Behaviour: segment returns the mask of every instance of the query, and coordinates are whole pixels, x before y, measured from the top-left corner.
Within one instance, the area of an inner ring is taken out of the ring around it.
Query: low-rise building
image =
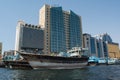
[[[114,58],[120,58],[119,44],[112,41],[112,37],[111,39],[110,35],[106,34],[108,33],[96,35],[97,36],[93,37],[89,34],[85,33],[84,35],[83,33],[83,46],[84,48],[88,48],[88,52],[89,56],[95,56],[101,58],[102,57],[103,58],[107,57]]]
[[[120,58],[119,45],[118,43],[107,43],[108,51],[108,56],[111,58]]]
[[[93,37],[89,34],[85,33],[84,35],[83,33],[83,46],[84,48],[88,48],[88,55],[90,56],[103,57],[107,57],[107,49],[105,41],[103,41],[103,40],[99,38]]]

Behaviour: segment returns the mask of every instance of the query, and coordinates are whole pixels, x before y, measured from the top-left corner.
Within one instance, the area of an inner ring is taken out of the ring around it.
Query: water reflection
[[[64,70],[48,70],[44,69],[34,70],[19,70],[3,69],[1,67],[0,72],[0,80],[120,80],[120,65],[113,65],[109,66],[91,66],[81,69]]]

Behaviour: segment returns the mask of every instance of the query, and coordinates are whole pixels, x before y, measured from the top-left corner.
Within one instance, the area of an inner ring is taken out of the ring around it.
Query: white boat
[[[103,64],[107,64],[107,62],[105,58],[99,58],[98,61],[98,65]]]
[[[107,64],[110,65],[111,64],[115,64],[118,59],[116,58],[108,58],[107,60]]]

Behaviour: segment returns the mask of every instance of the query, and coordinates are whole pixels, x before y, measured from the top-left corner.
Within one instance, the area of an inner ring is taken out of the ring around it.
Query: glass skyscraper
[[[77,46],[80,47],[82,47],[82,30],[81,17],[76,14],[72,11],[66,11],[62,10],[62,7],[56,6],[44,5],[40,10],[39,22],[39,26],[40,24],[44,30],[44,52],[49,54],[50,53],[58,53],[62,51],[67,51],[67,50]]]
[[[96,54],[97,53],[96,50],[96,39],[93,37],[90,38],[91,50],[91,54]]]
[[[78,46],[81,47],[82,45],[82,40],[81,33],[82,35],[81,24],[81,18],[72,11],[70,11],[70,20],[69,18],[70,24],[69,22],[70,26],[70,32],[69,30],[70,34],[70,48]]]
[[[56,52],[65,51],[66,49],[65,34],[64,22],[63,17],[62,7],[51,7],[50,10],[50,35],[51,33],[50,40],[50,48],[51,52]]]

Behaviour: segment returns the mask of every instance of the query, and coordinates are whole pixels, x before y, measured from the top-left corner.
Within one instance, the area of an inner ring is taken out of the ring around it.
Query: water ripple
[[[0,68],[0,80],[120,80],[120,65],[113,65],[105,66],[107,65],[103,65],[99,66],[91,66],[81,69],[64,70],[48,70],[44,69],[36,70],[15,70],[3,68]]]

